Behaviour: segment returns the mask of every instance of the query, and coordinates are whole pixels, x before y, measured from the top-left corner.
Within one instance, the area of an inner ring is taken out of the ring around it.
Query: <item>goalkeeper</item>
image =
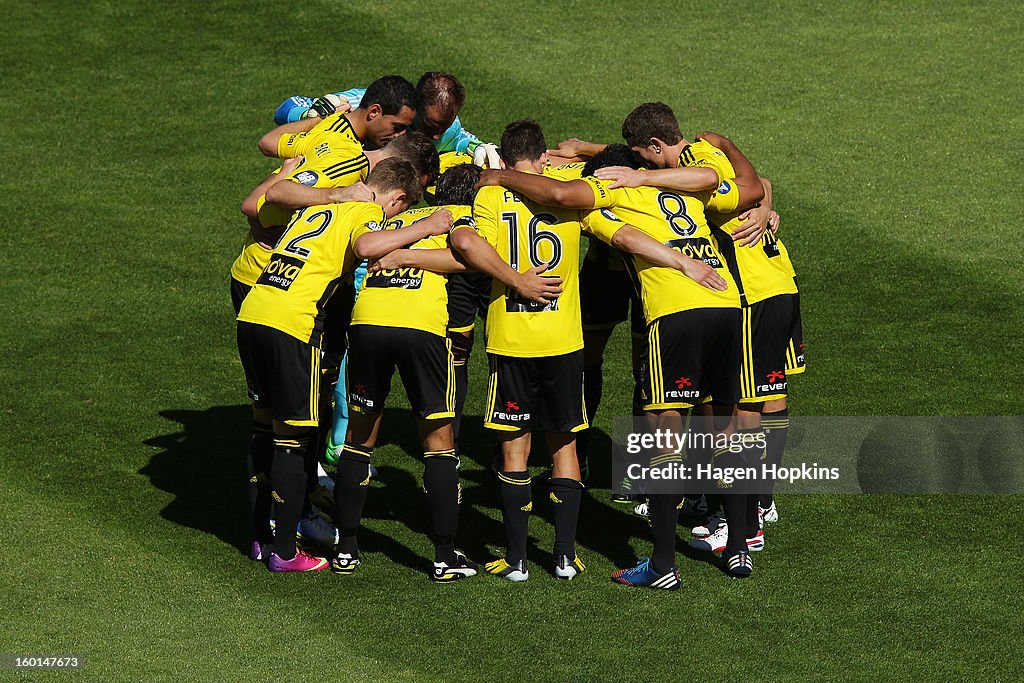
[[[456,152],[472,154],[476,165],[499,169],[497,147],[492,144],[483,142],[463,127],[458,115],[465,101],[465,89],[453,75],[440,72],[427,72],[420,79],[416,87],[420,101],[413,129],[423,133],[433,140],[438,153]],[[275,122],[280,125],[312,117],[325,117],[339,110],[343,112],[358,107],[365,92],[364,88],[353,88],[316,98],[297,96],[288,98],[275,110]]]

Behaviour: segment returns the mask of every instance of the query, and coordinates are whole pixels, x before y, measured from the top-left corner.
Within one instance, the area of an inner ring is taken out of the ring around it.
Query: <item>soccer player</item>
[[[277,244],[266,268],[243,302],[238,317],[238,345],[247,380],[257,408],[270,410],[275,444],[268,470],[277,530],[271,535],[268,517],[252,542],[251,557],[262,560],[269,554],[269,569],[276,572],[321,570],[328,562],[297,549],[295,531],[305,502],[307,478],[316,462],[310,441],[318,424],[320,367],[325,306],[343,276],[353,268],[356,257],[351,243],[356,228],[378,226],[420,199],[421,189],[415,168],[403,159],[384,159],[369,176],[366,183],[375,201],[314,206],[298,212]],[[364,236],[363,248],[392,250],[426,235],[420,227],[403,232],[374,232]],[[266,546],[273,541],[273,552]]]
[[[432,579],[444,583],[476,575],[476,566],[454,547],[459,509],[458,459],[455,452],[451,424],[454,413],[454,362],[447,339],[447,295],[444,272],[466,270],[448,248],[447,232],[452,225],[473,227],[471,207],[479,170],[473,165],[454,168],[437,181],[437,198],[443,205],[406,211],[385,225],[385,232],[402,233],[430,225],[430,235],[393,254],[364,248],[362,241],[373,226],[358,227],[354,235],[356,253],[361,257],[380,260],[369,271],[353,310],[347,379],[352,412],[347,437],[339,455],[335,492],[340,538],[331,567],[336,573],[352,574],[361,564],[356,537],[369,482],[370,455],[378,437],[382,412],[388,396],[392,375],[397,366],[417,422],[424,457],[424,486],[432,516],[435,551]],[[485,266],[496,277],[535,300],[558,291],[558,285],[534,272],[523,274],[513,270],[494,256]]]
[[[705,204],[715,201],[715,194],[734,192],[733,186],[723,188],[716,170],[690,167],[685,174],[686,192],[670,192],[647,187],[614,189],[599,180],[559,182],[520,173],[486,172],[484,181],[503,185],[543,203],[583,209],[608,208],[621,220],[679,252],[701,260],[729,285],[723,289],[710,289],[635,255],[626,262],[638,286],[647,324],[648,341],[643,366],[641,397],[644,411],[660,423],[683,424],[682,412],[711,399],[716,403],[715,414],[729,418],[739,397],[740,332],[739,294],[736,285],[715,244],[703,213]],[[651,495],[650,512],[654,549],[651,558],[643,558],[635,567],[615,572],[612,579],[627,585],[675,589],[681,584],[675,562],[675,532],[682,495]],[[726,549],[725,565],[733,576],[748,576],[752,568],[744,534],[737,534]],[[589,174],[604,166],[636,165],[636,155],[624,145],[612,145],[589,161],[584,173]],[[743,530],[748,497],[727,495],[726,513]],[[724,449],[716,454],[724,466],[737,466],[751,457],[750,449],[744,448],[739,455]],[[719,429],[732,429],[720,421]]]
[[[302,155],[303,161],[293,172],[268,188],[266,194],[255,201],[260,224],[267,226],[285,223],[295,209],[338,200],[339,189],[360,182],[379,159],[399,155],[411,161],[417,167],[423,186],[432,184],[436,178],[439,165],[438,155],[430,140],[424,135],[404,135],[413,119],[418,100],[413,84],[398,76],[388,76],[371,83],[357,109],[320,119],[311,119],[280,127],[266,134],[260,141],[260,149],[267,155],[287,158]],[[327,381],[322,384],[324,390],[325,418],[330,416],[328,408],[344,351],[344,335],[352,304],[353,286],[345,285],[350,294],[332,298],[325,338],[326,355],[324,366]],[[246,265],[251,279],[267,251],[254,244],[248,244],[236,265]],[[342,399],[338,416],[340,424],[336,433],[344,434],[344,421],[347,417],[346,404]],[[365,271],[360,267],[353,277],[356,288]],[[327,444],[326,451],[329,461],[334,454],[333,444]],[[240,280],[244,267],[233,273]],[[329,430],[325,424],[323,437],[325,441]]]
[[[739,427],[751,430],[763,429],[766,436],[767,463],[780,464],[788,431],[788,376],[804,370],[798,293],[793,266],[785,247],[772,229],[765,232],[759,243],[752,236],[738,241],[734,233],[743,226],[742,216],[734,212],[711,212],[708,217],[724,237],[719,242],[739,284],[743,306],[743,365],[741,375],[741,399],[736,411]],[[713,133],[702,133],[700,142],[689,146],[686,156],[689,165],[702,164],[712,166],[727,180],[735,177],[734,166],[744,166],[750,163],[730,140]],[[650,107],[633,112],[623,127],[635,149],[647,141],[651,125],[660,127],[657,133],[671,135],[672,129],[665,130],[665,116]],[[646,184],[673,187],[673,171],[647,172],[643,171],[603,169],[602,175],[625,187]],[[721,517],[713,517],[708,524],[694,529],[697,539],[690,544],[705,550],[719,550],[727,540],[728,528]],[[758,515],[760,521],[777,521],[778,515],[770,483],[766,482],[767,488],[759,493]],[[771,183],[761,178],[766,194],[753,221],[777,228],[778,218],[771,210]],[[646,127],[642,134],[633,132]]]
[[[705,280],[725,284],[710,268],[661,245],[620,222],[596,212],[582,216],[578,211],[549,208],[501,186],[481,188],[473,208],[478,232],[462,228],[453,231],[451,241],[471,265],[496,251],[515,271],[538,266],[563,279],[563,294],[545,305],[528,301],[495,281],[487,316],[487,349],[491,370],[484,426],[498,431],[504,460],[498,476],[507,541],[506,556],[485,565],[485,571],[512,581],[527,581],[527,527],[532,505],[531,481],[526,467],[531,445],[530,423],[541,424],[553,463],[548,495],[554,506],[555,544],[553,549],[556,578],[572,579],[586,569],[574,550],[579,506],[583,491],[574,435],[588,426],[583,399],[582,336],[577,275],[581,229],[591,232],[624,250],[643,253],[650,260],[688,271]],[[518,176],[541,179],[558,186],[565,183],[541,176],[547,160],[546,146],[540,126],[526,119],[509,124],[501,138],[502,159]],[[496,173],[503,178],[506,171],[485,171],[494,181]]]
[[[771,221],[771,183],[760,177],[765,199],[757,208],[741,213],[724,206],[708,215],[709,222],[717,227],[718,241],[738,283],[743,307],[743,343],[742,396],[736,411],[739,427],[749,430],[765,429],[768,463],[780,464],[788,432],[787,376],[804,370],[803,346],[795,272],[790,257],[773,229],[766,232],[764,227],[777,224],[777,213]],[[597,174],[619,186],[654,185],[677,189],[678,167],[712,166],[726,184],[735,181],[741,193],[751,182],[737,180],[738,175],[753,177],[753,166],[730,139],[706,131],[692,144],[682,139],[674,112],[664,103],[646,103],[633,110],[623,123],[622,133],[630,147],[655,168],[651,171],[602,168]],[[728,530],[720,516],[693,530],[699,539],[691,544],[699,548],[716,550],[724,546]],[[770,482],[760,494],[758,518],[773,521],[778,519]]]
[[[454,273],[449,276],[448,286],[449,302],[449,321],[448,336],[451,341],[455,365],[456,389],[456,414],[452,424],[457,451],[464,405],[468,392],[468,369],[473,343],[475,326],[477,317],[486,319],[491,296],[492,280],[487,273],[474,270],[464,273]],[[556,166],[545,165],[544,174],[563,179],[579,178],[583,163]],[[472,162],[465,155],[444,154],[441,165]],[[586,459],[578,452],[583,480],[586,481]]]
[[[485,159],[491,168],[497,168],[498,162],[497,148],[492,144],[485,143],[463,128],[458,115],[465,102],[465,89],[455,76],[441,72],[426,72],[415,87],[421,101],[413,128],[433,139],[439,153],[468,153],[479,166],[483,166]],[[339,111],[343,112],[360,106],[366,91],[357,87],[316,98],[297,96],[288,98],[280,105],[275,113],[275,123],[282,124],[297,122],[307,118],[326,117]]]
[[[427,137],[417,134],[393,137],[382,150],[364,150],[355,125],[346,117],[333,122],[322,122],[327,130],[312,131],[317,144],[308,150],[298,143],[286,146],[289,151],[322,154],[329,164],[317,160],[298,171],[304,157],[286,158],[282,167],[254,189],[243,203],[242,211],[249,218],[250,226],[242,251],[231,267],[231,295],[236,316],[247,293],[254,286],[270,259],[271,253],[294,209],[312,205],[372,200],[371,194],[361,182],[378,162],[388,157],[399,157],[413,163],[422,184],[432,183],[439,163],[436,151]],[[249,446],[251,509],[257,530],[270,507],[270,492],[267,480],[267,468],[274,448],[270,412],[256,408],[254,403],[254,427]],[[330,399],[344,349],[344,338],[353,297],[343,291],[331,299],[325,312],[324,361],[321,366],[324,410],[320,411],[326,419],[330,415]],[[408,99],[412,85],[403,91],[400,81],[385,78],[371,86],[372,108],[393,110]],[[323,542],[334,543],[336,531],[311,509],[310,514],[303,516],[301,528],[304,537]],[[319,172],[323,174],[314,187],[302,185]],[[369,137],[371,128],[367,124],[362,133]],[[347,415],[344,400],[340,410]],[[350,113],[358,125],[359,118]]]

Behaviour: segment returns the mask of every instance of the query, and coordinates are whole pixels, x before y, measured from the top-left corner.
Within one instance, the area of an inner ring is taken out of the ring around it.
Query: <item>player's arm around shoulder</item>
[[[727,157],[735,172],[734,181],[739,191],[737,210],[749,209],[761,202],[764,197],[764,187],[753,165],[749,160],[729,138],[710,131],[705,131],[698,135],[696,139],[705,141],[722,151]]]
[[[650,186],[685,192],[699,192],[716,188],[719,183],[719,175],[714,169],[707,167],[683,167],[660,169],[634,169],[624,166],[610,166],[595,170],[595,175],[598,179],[609,182],[608,189],[631,188]]]
[[[451,212],[446,209],[441,209],[409,226],[398,230],[385,230],[382,223],[365,224],[353,233],[353,248],[358,258],[370,260],[378,260],[391,252],[419,241],[427,237],[446,234],[450,231],[453,221]]]
[[[500,188],[483,188],[477,195],[473,210],[473,220],[475,224],[463,223],[455,225],[449,238],[452,247],[474,269],[487,274],[518,292],[525,298],[542,303],[549,303],[560,295],[562,280],[558,277],[541,277],[546,266],[536,267],[523,274],[511,267],[496,251],[497,239],[497,202],[504,190]]]
[[[521,194],[541,204],[570,209],[590,209],[596,206],[594,189],[585,180],[572,180],[564,181],[538,174],[505,169],[483,171],[477,186],[481,188],[489,186],[499,186]]]
[[[306,119],[278,126],[261,137],[258,143],[258,147],[261,153],[269,157],[287,158],[303,153],[296,148],[295,153],[289,153],[288,149],[282,150],[281,140],[287,140],[289,136],[293,136],[308,132],[317,125],[319,119]]]
[[[636,227],[623,222],[612,212],[606,209],[585,213],[582,222],[584,229],[622,252],[635,255],[654,265],[677,270],[704,287],[718,291],[724,291],[728,288],[727,283],[713,268],[702,261],[694,259],[656,240]]]

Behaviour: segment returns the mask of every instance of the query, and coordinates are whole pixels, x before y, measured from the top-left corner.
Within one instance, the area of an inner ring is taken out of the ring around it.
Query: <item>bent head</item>
[[[359,110],[365,118],[365,134],[363,142],[370,148],[381,149],[392,139],[404,134],[412,125],[418,103],[416,91],[410,82],[400,76],[386,76],[375,81],[368,87],[360,104]]]
[[[422,133],[416,132],[411,132],[391,140],[384,149],[385,157],[399,157],[411,163],[417,171],[422,186],[426,187],[432,184],[437,180],[440,164],[439,155],[432,141]]]
[[[642,159],[629,146],[622,144],[611,144],[586,162],[582,171],[582,176],[592,176],[597,169],[612,166],[624,166],[636,169],[643,165]]]
[[[622,135],[629,147],[638,154],[650,168],[671,168],[676,166],[678,161],[668,149],[682,141],[682,137],[676,117],[672,109],[666,103],[644,103],[635,108],[625,119],[622,126]]]
[[[535,172],[541,172],[548,160],[547,146],[542,129],[536,122],[530,119],[525,119],[508,124],[503,133],[500,142],[500,151],[503,163],[507,167],[514,168],[517,164],[528,166]]]
[[[453,75],[441,72],[426,72],[420,79],[416,87],[419,103],[416,119],[416,129],[432,140],[439,139],[447,129],[451,126],[465,102],[465,89]]]
[[[400,213],[419,201],[422,195],[422,187],[416,170],[412,164],[405,160],[397,157],[388,157],[378,162],[368,176],[366,182],[367,187],[374,193],[374,201],[383,207],[387,219]]]
[[[461,205],[472,206],[477,192],[476,185],[480,178],[481,169],[473,163],[456,165],[450,168],[441,175],[437,182],[435,190],[435,203],[439,205]]]

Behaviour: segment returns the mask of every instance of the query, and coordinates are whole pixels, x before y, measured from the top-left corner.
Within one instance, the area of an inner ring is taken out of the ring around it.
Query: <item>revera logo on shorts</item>
[[[367,398],[365,395],[367,391],[365,385],[358,383],[354,385],[349,393],[349,400],[366,408],[373,408],[374,404],[373,400]]]
[[[786,377],[784,371],[778,370],[774,370],[766,374],[767,383],[757,385],[757,392],[763,392],[782,391],[786,389],[787,385]]]
[[[675,390],[667,390],[665,393],[667,398],[699,398],[699,391],[693,388],[693,383],[691,378],[682,376],[673,381],[676,388]]]
[[[493,412],[493,419],[508,422],[522,422],[529,421],[530,417],[530,413],[522,413],[519,405],[517,401],[505,401],[505,411],[497,410]]]

